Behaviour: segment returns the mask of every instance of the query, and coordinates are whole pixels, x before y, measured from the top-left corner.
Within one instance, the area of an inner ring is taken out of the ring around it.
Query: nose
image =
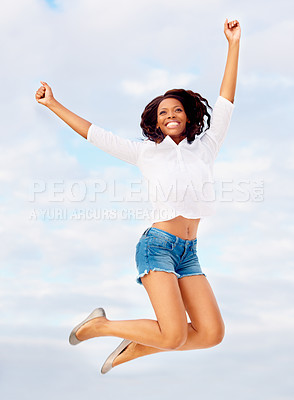
[[[168,113],[168,118],[174,118],[175,116],[175,114],[173,110],[170,110]]]

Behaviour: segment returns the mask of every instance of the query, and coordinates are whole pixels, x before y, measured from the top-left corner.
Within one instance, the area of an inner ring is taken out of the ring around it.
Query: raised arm
[[[226,18],[224,25],[224,32],[226,37],[228,41],[228,49],[227,60],[224,74],[220,90],[220,95],[228,100],[233,103],[234,101],[236,85],[238,65],[239,49],[240,38],[241,34],[241,30],[239,22],[236,20],[229,22]]]
[[[75,114],[66,108],[55,99],[51,89],[47,83],[41,81],[42,86],[36,91],[35,97],[38,103],[42,104],[49,108],[52,111],[59,117],[74,130],[86,139],[87,139],[87,134],[91,123]]]
[[[139,154],[143,144],[142,142],[137,142],[114,134],[101,128],[78,116],[66,108],[55,99],[51,89],[47,83],[41,81],[42,85],[36,92],[35,99],[41,104],[45,105],[74,130],[95,146],[115,157],[134,165],[137,165]]]
[[[232,112],[235,106],[234,101],[237,77],[238,62],[240,37],[241,31],[239,23],[237,20],[230,22],[226,19],[224,26],[224,31],[229,45],[226,66],[220,90],[220,95],[217,100],[213,109],[210,127],[200,139],[203,145],[208,148],[213,158],[215,159],[225,138],[231,119]]]

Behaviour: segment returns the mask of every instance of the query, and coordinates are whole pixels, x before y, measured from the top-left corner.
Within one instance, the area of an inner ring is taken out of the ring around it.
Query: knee
[[[207,346],[210,347],[216,346],[222,342],[225,335],[225,327],[223,323],[216,326],[208,328],[206,331],[206,338]]]
[[[169,350],[175,350],[179,348],[185,344],[187,340],[187,336],[188,334],[187,330],[185,331],[179,331],[171,333],[170,333],[164,337],[163,342],[164,349]]]

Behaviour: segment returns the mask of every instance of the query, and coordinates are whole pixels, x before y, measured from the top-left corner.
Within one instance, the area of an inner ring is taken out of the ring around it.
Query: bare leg
[[[186,342],[181,346],[175,350],[183,351],[187,350],[200,349],[212,347],[218,344],[222,341],[224,334],[224,325],[215,297],[206,277],[202,276],[192,276],[179,279],[179,284],[183,300],[191,321],[188,325],[188,336]],[[169,350],[164,350],[132,342],[123,353],[122,353],[113,361],[113,367],[136,358]]]
[[[184,344],[187,340],[188,328],[185,308],[177,279],[175,275],[170,273],[158,271],[150,271],[142,280],[144,286],[147,291],[156,315],[157,320],[146,319],[122,321],[111,321],[105,318],[96,318],[88,322],[79,329],[76,335],[81,340],[86,340],[94,337],[105,336],[115,336],[131,340],[134,342],[162,349],[174,349]]]
[[[114,360],[113,366],[146,355],[169,350],[188,350],[212,347],[221,342],[224,335],[224,324],[213,292],[206,278],[202,275],[182,278],[178,280],[174,275],[164,272],[151,272],[141,279],[148,294],[157,317],[157,321],[151,320],[110,321],[104,318],[93,319],[78,330],[77,337],[81,340],[86,340],[90,338],[101,336],[115,336],[131,340],[132,342],[125,351]],[[187,323],[185,308],[191,320],[191,324]]]

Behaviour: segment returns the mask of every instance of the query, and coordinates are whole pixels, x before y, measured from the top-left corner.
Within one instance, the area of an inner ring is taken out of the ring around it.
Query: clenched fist
[[[226,19],[224,25],[224,32],[226,37],[229,42],[232,41],[238,41],[240,40],[241,32],[240,24],[238,20],[234,20],[229,22],[227,18]]]
[[[36,92],[35,97],[38,103],[42,104],[46,106],[47,106],[55,100],[51,89],[47,83],[42,81],[40,81],[42,85]]]

